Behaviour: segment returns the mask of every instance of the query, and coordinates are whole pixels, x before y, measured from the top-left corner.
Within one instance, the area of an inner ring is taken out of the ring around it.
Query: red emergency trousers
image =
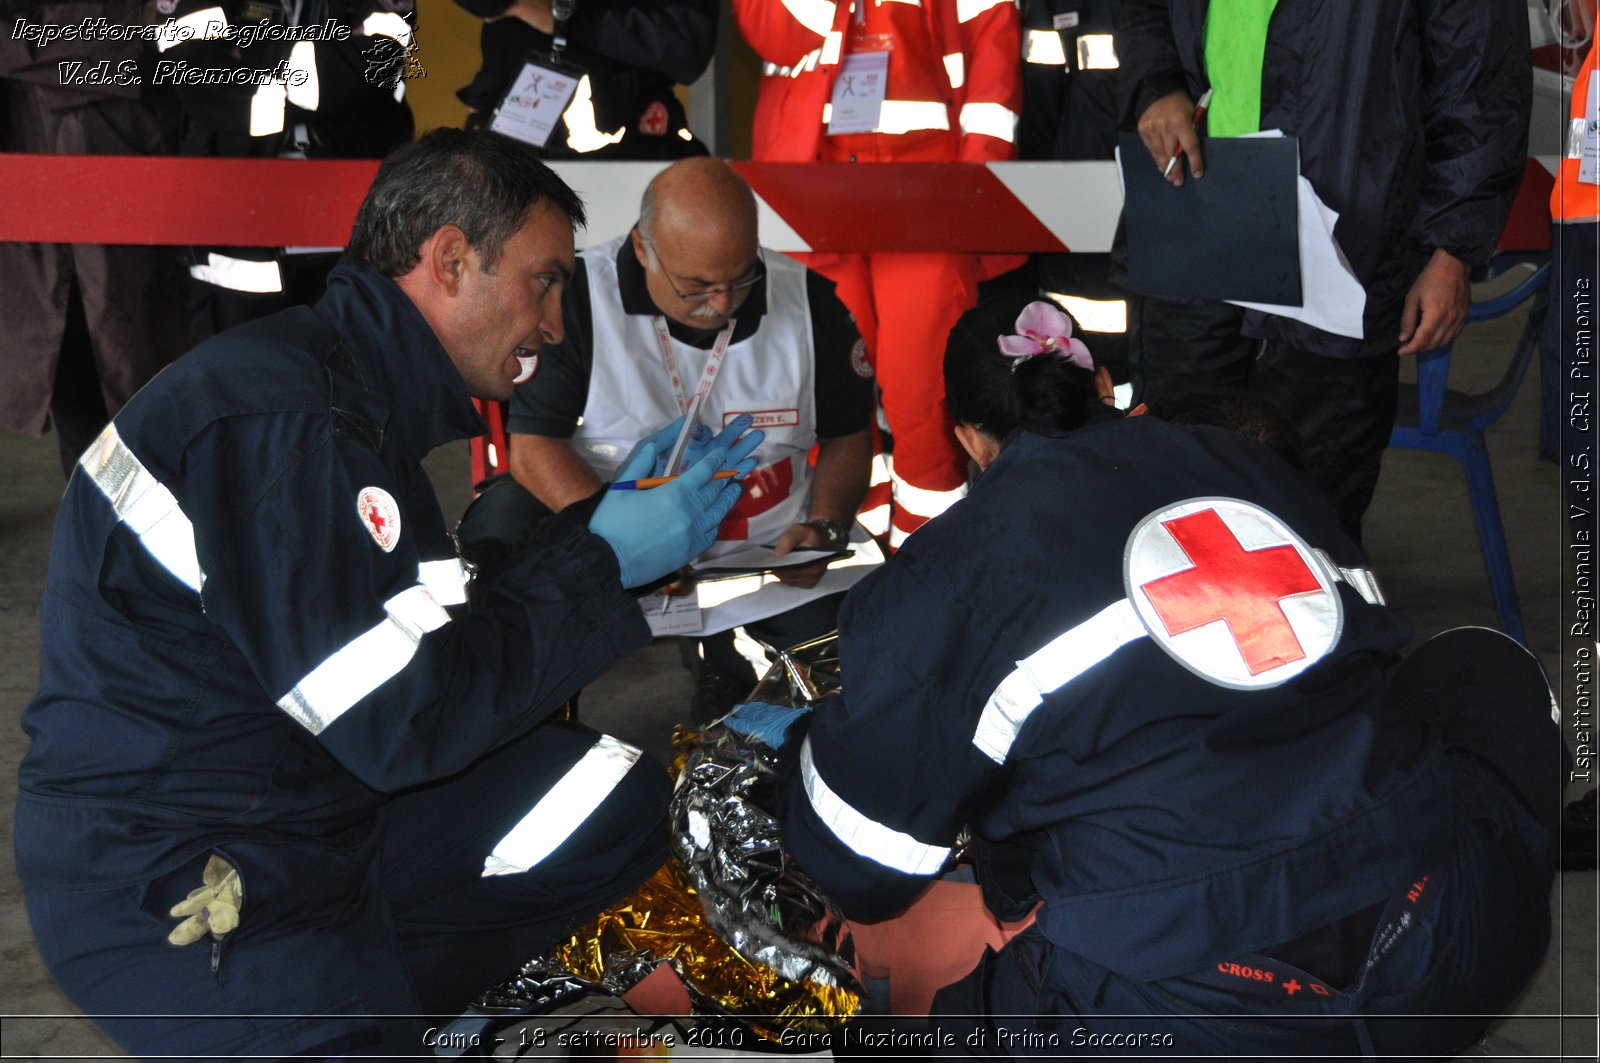
[[[740,30],[766,63],[755,115],[753,155],[757,161],[889,162],[984,162],[1012,158],[1015,124],[1021,103],[1020,14],[1011,0],[899,0],[865,3],[859,16],[849,0],[733,0]],[[883,392],[884,409],[894,440],[892,545],[948,506],[963,492],[965,464],[943,401],[942,358],[948,332],[962,312],[975,304],[980,267],[977,255],[924,253],[814,254],[805,257],[808,265],[835,281],[839,296],[855,317]],[[853,51],[889,50],[887,89],[877,131],[828,135],[823,117],[844,58]]]

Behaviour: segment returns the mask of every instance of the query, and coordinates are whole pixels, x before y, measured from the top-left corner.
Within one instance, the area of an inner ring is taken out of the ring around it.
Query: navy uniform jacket
[[[635,601],[621,587],[615,555],[578,517],[550,522],[548,540],[503,573],[470,615],[463,610],[465,574],[420,461],[433,447],[483,430],[461,379],[421,314],[391,279],[341,265],[321,302],[251,323],[206,342],[165,371],[117,417],[71,478],[58,518],[43,607],[40,688],[22,721],[33,742],[21,766],[16,828],[19,875],[30,888],[100,888],[151,880],[210,847],[258,850],[254,868],[278,868],[286,888],[269,892],[314,910],[319,901],[351,904],[351,884],[387,793],[459,773],[484,754],[531,729],[615,659],[649,640]]]
[[[550,159],[674,159],[707,153],[700,140],[679,134],[688,127],[686,111],[674,92],[674,84],[690,85],[704,75],[716,51],[719,13],[717,0],[578,0],[564,29],[567,45],[561,57],[589,75],[594,128],[616,141],[601,140],[575,149],[568,142],[571,133],[564,120],[558,124],[543,152]],[[490,119],[531,55],[549,56],[553,38],[514,17],[504,17],[511,0],[456,0],[458,6],[487,21],[480,34],[482,67],[456,95],[484,121]]]
[[[972,824],[984,851],[1026,855],[1043,934],[1052,942],[1136,982],[1173,976],[1288,941],[1393,895],[1437,848],[1450,794],[1429,738],[1380,724],[1385,662],[1408,642],[1408,627],[1388,610],[1330,508],[1276,456],[1234,432],[1174,427],[1148,417],[1095,423],[1063,439],[1022,435],[1006,448],[966,499],[913,536],[891,563],[850,592],[840,616],[844,696],[817,709],[789,789],[785,840],[801,865],[853,918],[878,919],[904,906],[943,865],[963,825]],[[1150,621],[1137,601],[1167,610]],[[979,859],[980,878],[999,873]]]

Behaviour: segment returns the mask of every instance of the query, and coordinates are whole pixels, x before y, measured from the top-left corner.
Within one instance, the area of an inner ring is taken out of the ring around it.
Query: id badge
[[[702,629],[703,623],[697,589],[687,593],[667,595],[664,590],[658,590],[638,599],[641,609],[654,637],[698,634]]]
[[[498,108],[488,128],[542,149],[546,147],[553,132],[571,101],[584,74],[583,69],[549,56],[536,56],[525,63]]]
[[[879,126],[881,110],[886,94],[890,51],[886,48],[854,51],[844,57],[833,84],[830,118],[826,132],[830,135],[874,132]]]
[[[1582,183],[1600,186],[1600,78],[1595,71],[1591,71],[1588,81],[1585,105],[1578,180]]]

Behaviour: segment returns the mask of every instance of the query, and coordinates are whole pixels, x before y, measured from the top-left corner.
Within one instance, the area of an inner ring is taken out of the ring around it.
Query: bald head
[[[756,201],[750,189],[730,166],[711,157],[698,157],[681,160],[658,174],[645,191],[633,244],[640,264],[645,268],[652,301],[666,316],[698,328],[720,328],[743,300],[747,289],[730,290],[759,271]],[[713,291],[708,299],[684,300],[682,294]]]
[[[646,237],[658,244],[690,240],[696,243],[742,243],[754,246],[756,238],[757,214],[754,196],[746,183],[723,161],[709,157],[693,157],[678,162],[659,173],[650,183],[642,199],[639,224]]]

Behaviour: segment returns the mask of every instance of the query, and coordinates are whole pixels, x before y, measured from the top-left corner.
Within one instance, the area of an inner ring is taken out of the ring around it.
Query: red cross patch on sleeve
[[[1256,505],[1234,498],[1191,499],[1150,514],[1135,528],[1125,548],[1125,580],[1128,594],[1152,639],[1183,666],[1215,684],[1244,689],[1276,686],[1305,670],[1333,649],[1342,628],[1343,614],[1333,575],[1305,542],[1274,515]]]
[[[398,542],[401,525],[399,510],[394,498],[386,491],[375,486],[369,486],[362,489],[357,498],[357,512],[365,527],[384,552],[392,552]]]

